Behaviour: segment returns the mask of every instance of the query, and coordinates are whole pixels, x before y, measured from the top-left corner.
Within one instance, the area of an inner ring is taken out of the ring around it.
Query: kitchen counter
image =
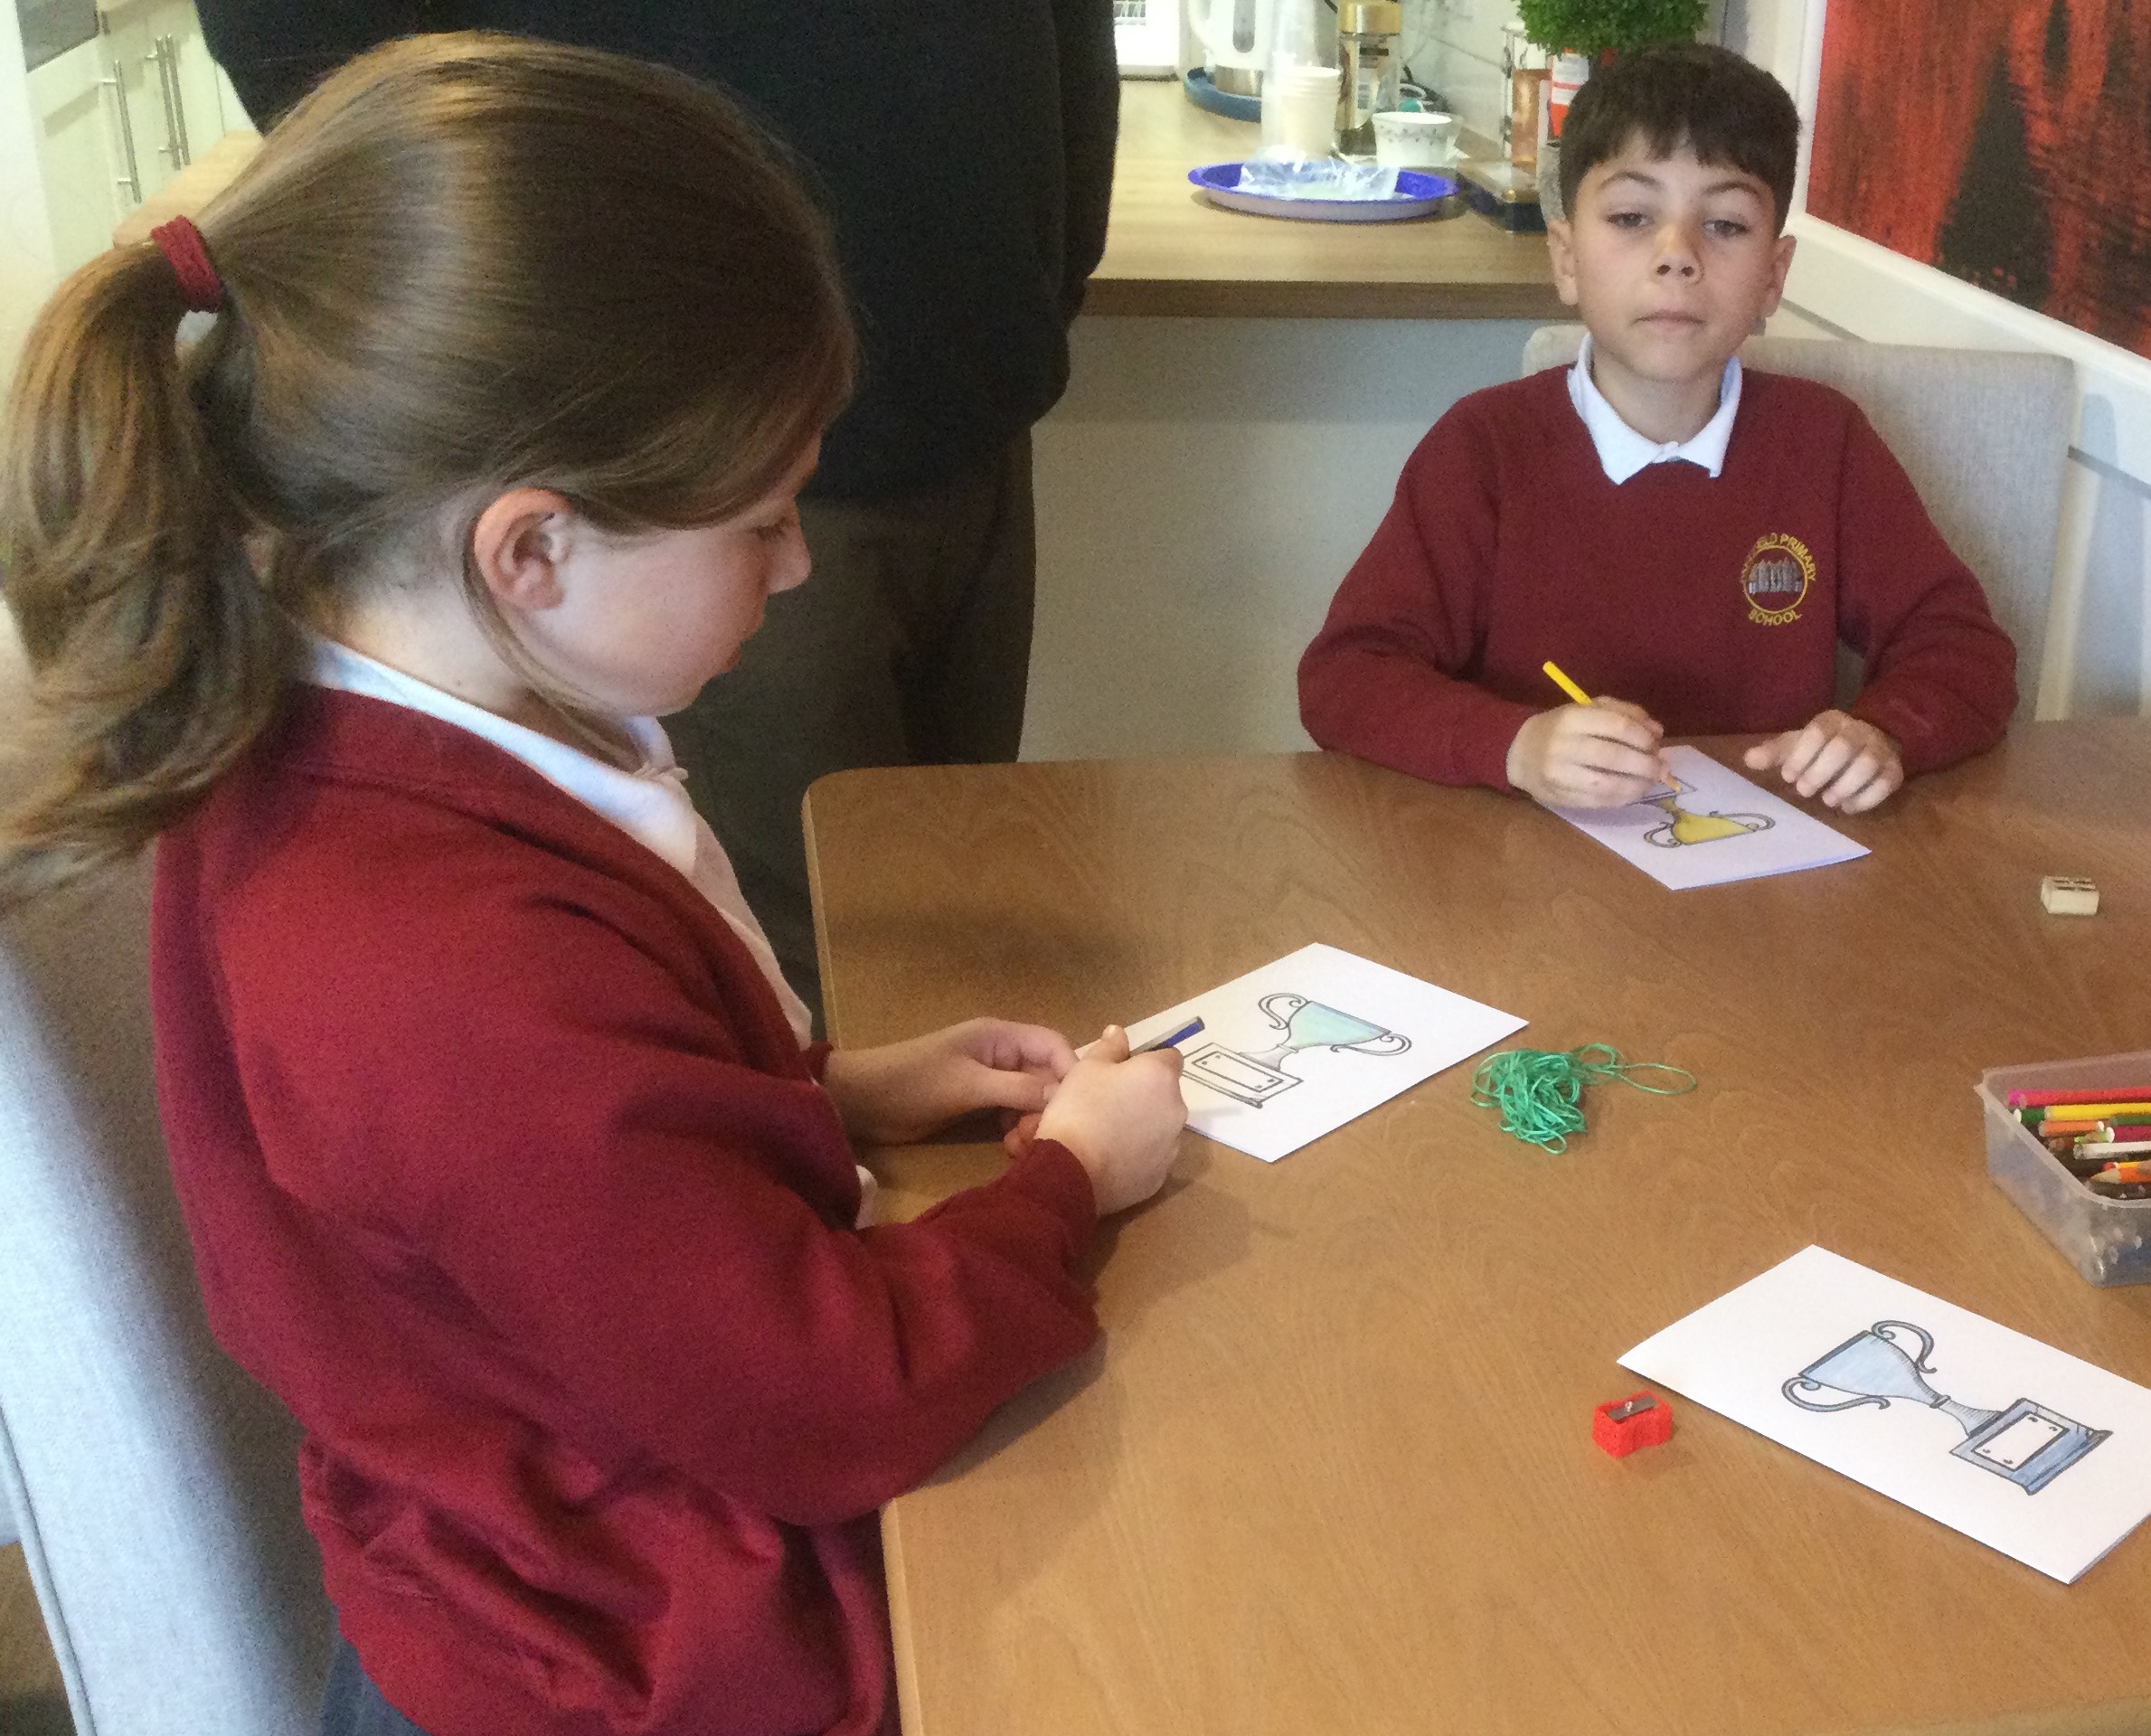
[[[1289,222],[1223,210],[1205,203],[1185,178],[1193,166],[1246,158],[1259,144],[1259,127],[1196,108],[1175,80],[1129,80],[1122,83],[1120,131],[1107,249],[1083,306],[1090,315],[1271,317],[1561,319],[1567,316],[1554,292],[1543,237],[1510,234],[1476,213],[1373,225]],[[255,134],[235,131],[121,223],[114,238],[122,243],[145,239],[152,223],[205,204],[243,166],[259,143]]]
[[[1540,319],[1569,317],[1553,289],[1544,237],[1512,234],[1475,212],[1390,223],[1350,224],[1288,221],[1222,210],[1205,202],[1185,178],[1192,167],[1248,157],[1259,144],[1259,127],[1195,108],[1176,80],[1124,80],[1118,148],[1107,248],[1083,306],[1086,315],[1259,317]]]

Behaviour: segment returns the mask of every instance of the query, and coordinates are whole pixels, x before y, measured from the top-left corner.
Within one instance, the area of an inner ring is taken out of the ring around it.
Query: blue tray
[[[1188,179],[1212,203],[1229,209],[1272,217],[1333,222],[1383,222],[1453,213],[1461,208],[1457,180],[1449,176],[1411,170],[1399,170],[1396,194],[1390,199],[1364,201],[1294,199],[1241,192],[1238,188],[1242,165],[1236,162],[1201,166],[1189,172]]]

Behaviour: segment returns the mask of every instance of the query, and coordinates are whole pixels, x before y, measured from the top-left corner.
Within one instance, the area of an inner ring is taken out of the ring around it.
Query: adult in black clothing
[[[816,573],[806,587],[776,598],[741,665],[667,723],[696,801],[722,841],[790,978],[819,1016],[819,990],[798,811],[807,783],[853,766],[1013,760],[1020,741],[1031,636],[1033,562],[1029,429],[1064,390],[1068,328],[1103,245],[1118,109],[1110,0],[861,0],[826,6],[803,0],[197,0],[207,42],[258,124],[267,125],[340,61],[384,39],[418,31],[491,27],[595,46],[666,63],[720,81],[791,143],[830,213],[861,329],[859,394],[828,435],[801,514]]]

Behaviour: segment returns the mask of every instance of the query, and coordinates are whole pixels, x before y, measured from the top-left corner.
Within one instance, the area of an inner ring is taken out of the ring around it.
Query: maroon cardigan
[[[1002,1400],[1086,1347],[1097,1328],[1079,1265],[1095,1220],[1089,1179],[1067,1149],[1051,1142],[909,1225],[853,1231],[860,1188],[840,1119],[754,963],[722,917],[669,865],[497,748],[448,723],[364,697],[304,688],[272,736],[159,844],[152,946],[159,1092],[172,1162],[216,1335],[303,1423],[302,1496],[344,1629],[390,1702],[434,1736],[688,1736],[877,1729],[885,1715],[890,1665],[873,1510],[938,1468]]]
[[[1684,460],[1652,465],[1619,486],[1608,479],[1560,368],[1467,396],[1440,419],[1407,463],[1389,512],[1341,585],[1298,669],[1301,718],[1316,741],[1433,781],[1507,788],[1505,753],[1524,721],[1565,701],[1541,669],[1550,658],[1589,691],[1641,703],[1675,736],[1788,731],[1832,705],[1839,640],[1863,658],[1864,682],[1850,710],[1898,739],[1908,774],[1936,769],[1994,745],[2015,706],[2014,648],[1991,615],[1977,581],[1936,532],[1903,470],[1851,400],[1816,382],[1749,370],[1720,477]]]

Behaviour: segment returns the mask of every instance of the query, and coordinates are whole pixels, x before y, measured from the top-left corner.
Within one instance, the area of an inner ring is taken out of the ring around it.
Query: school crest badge
[[[1744,559],[1740,577],[1741,587],[1749,605],[1749,618],[1755,623],[1775,626],[1797,620],[1798,609],[1815,580],[1815,564],[1809,551],[1797,538],[1787,533],[1768,533],[1759,539]]]

